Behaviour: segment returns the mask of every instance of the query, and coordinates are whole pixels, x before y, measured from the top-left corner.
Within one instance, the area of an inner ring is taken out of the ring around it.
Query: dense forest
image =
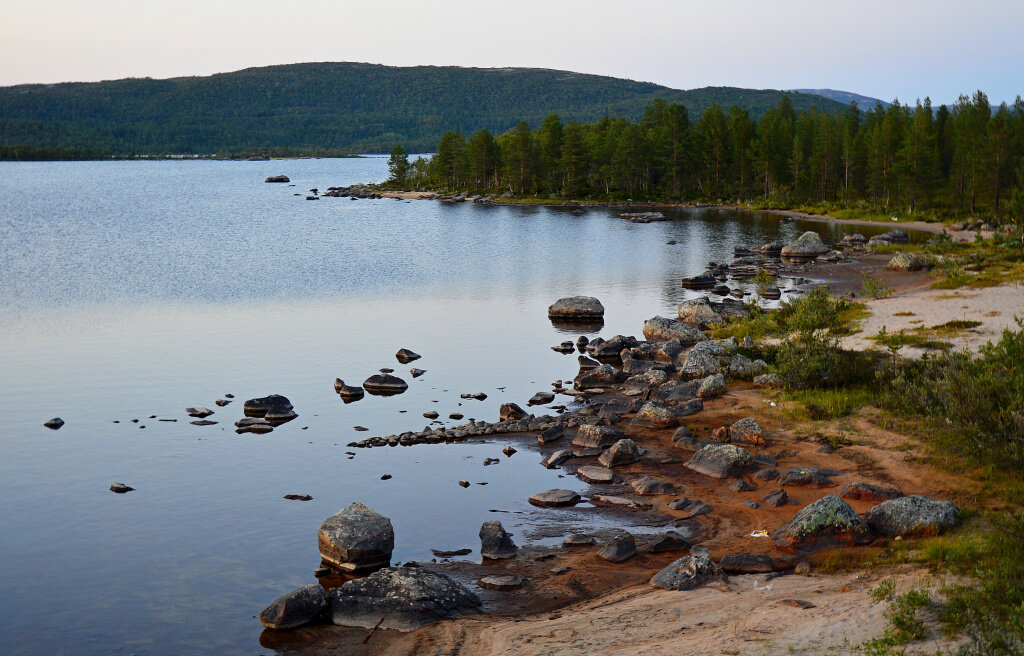
[[[96,82],[0,87],[0,158],[60,157],[65,150],[73,158],[86,151],[118,156],[180,154],[326,155],[359,152],[388,152],[396,142],[415,152],[433,152],[445,130],[505,132],[521,121],[537,126],[551,111],[574,121],[595,121],[605,115],[639,119],[646,105],[658,98],[684,105],[692,112],[701,112],[713,104],[738,105],[756,118],[787,94],[777,91],[718,87],[681,91],[649,83],[562,71],[524,68],[398,67],[353,63],[313,63],[255,68],[209,76],[157,80],[146,78]],[[821,96],[795,93],[788,95],[795,109],[834,110],[842,105]]]
[[[919,217],[958,216],[1024,217],[1024,101],[1019,96],[1011,108],[1004,103],[994,110],[980,90],[971,97],[963,96],[952,106],[932,107],[928,98],[912,107],[896,102],[887,107],[879,103],[863,112],[854,102],[841,111],[798,110],[786,96],[758,118],[734,105],[727,112],[715,103],[693,118],[685,106],[657,99],[648,105],[638,121],[606,117],[594,122],[565,121],[552,113],[534,130],[525,121],[497,136],[483,128],[467,136],[456,130],[445,132],[432,159],[409,162],[403,148],[397,147],[391,157],[392,185],[532,197],[614,200],[742,200],[773,207],[822,206],[914,215]]]

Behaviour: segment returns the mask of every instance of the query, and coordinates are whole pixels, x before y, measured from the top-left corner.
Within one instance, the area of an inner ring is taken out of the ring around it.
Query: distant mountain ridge
[[[788,95],[796,110],[838,111],[845,105],[821,96],[780,91],[713,87],[682,91],[647,82],[547,69],[524,68],[398,67],[362,63],[324,62],[261,67],[207,76],[164,79],[137,78],[87,83],[34,84],[0,87],[0,145],[45,148],[90,148],[116,154],[204,153],[239,152],[256,148],[307,151],[387,152],[398,142],[411,151],[432,151],[445,130],[504,132],[523,120],[534,127],[552,111],[565,119],[592,121],[607,115],[637,119],[649,103],[658,98],[686,105],[693,120],[713,102],[727,110],[733,103],[757,117]]]
[[[845,91],[829,89],[793,89],[792,92],[797,93],[815,95],[830,99],[848,106],[852,102],[856,102],[858,106],[861,110],[867,110],[879,103],[885,108],[889,107],[891,103],[879,99]]]

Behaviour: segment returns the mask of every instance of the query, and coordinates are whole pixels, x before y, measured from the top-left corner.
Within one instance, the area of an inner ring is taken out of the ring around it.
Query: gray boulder
[[[711,444],[702,448],[694,454],[684,466],[692,470],[705,475],[720,479],[738,477],[756,466],[753,456],[746,449],[730,444]]]
[[[637,412],[632,421],[633,424],[661,428],[674,427],[678,425],[678,418],[671,408],[665,404],[654,402],[648,402]]]
[[[712,581],[728,582],[724,572],[713,562],[708,557],[692,554],[678,559],[661,570],[650,579],[650,584],[657,588],[682,591],[691,590]]]
[[[517,548],[499,521],[489,521],[482,524],[479,534],[481,541],[481,556],[486,559],[507,559],[514,558],[517,553]]]
[[[836,496],[828,495],[804,507],[785,525],[771,536],[780,547],[808,551],[860,544],[870,542],[872,538],[867,524],[846,502]]]
[[[328,606],[327,595],[321,585],[317,583],[303,586],[280,597],[260,612],[259,619],[262,625],[268,629],[285,630],[298,627],[317,619]]]
[[[960,511],[951,501],[942,501],[919,495],[911,495],[882,502],[868,511],[865,516],[868,525],[874,533],[885,536],[921,537],[938,535],[955,526],[959,518]]]
[[[680,360],[682,365],[680,369],[681,376],[685,378],[702,378],[723,372],[727,366],[730,358],[731,349],[729,345],[716,340],[708,340],[694,345]]]
[[[676,493],[676,489],[673,483],[666,481],[661,481],[648,476],[632,481],[631,485],[635,493],[642,496],[664,495]]]
[[[319,552],[324,561],[335,568],[348,571],[367,571],[389,566],[394,544],[394,535],[393,528],[389,519],[380,515],[364,504],[356,502],[351,504],[323,522],[318,533]]]
[[[618,563],[624,562],[636,555],[637,551],[634,537],[630,533],[623,531],[609,539],[597,553],[598,557],[609,562]]]
[[[604,467],[593,465],[586,465],[578,468],[576,472],[577,477],[586,482],[593,484],[611,484],[614,480],[614,474],[611,469]]]
[[[596,297],[576,296],[559,299],[547,309],[549,318],[566,320],[579,319],[590,319],[603,318],[605,308]]]
[[[583,424],[577,428],[577,433],[572,442],[572,445],[583,448],[606,448],[626,437],[622,430],[609,427],[587,424]]]
[[[801,487],[816,488],[833,487],[837,485],[831,478],[831,470],[823,470],[818,468],[808,467],[794,467],[782,474],[780,478],[780,484],[785,485]]]
[[[811,231],[806,231],[797,240],[783,247],[780,254],[783,258],[802,259],[812,259],[818,256],[830,252],[829,248],[821,239],[817,232]]]
[[[449,577],[420,567],[399,567],[382,569],[364,578],[349,581],[331,591],[329,599],[331,621],[336,625],[366,628],[376,627],[406,631],[412,630],[458,615],[480,611],[482,607],[479,597]]]
[[[598,460],[600,464],[606,467],[614,467],[633,463],[640,459],[641,454],[640,450],[635,441],[627,438],[618,441],[605,451],[601,455]]]
[[[704,333],[690,325],[679,321],[663,317],[655,317],[644,322],[643,333],[646,339],[650,341],[661,341],[676,340],[683,345],[689,345],[708,340]]]
[[[700,330],[708,330],[715,326],[723,325],[726,321],[706,297],[688,300],[677,307],[677,311],[679,320]]]
[[[722,394],[727,386],[723,374],[715,374],[702,379],[697,395],[699,399],[713,398]]]
[[[777,388],[781,388],[783,385],[783,381],[777,374],[771,373],[756,375],[753,379],[753,384],[758,387]]]
[[[729,428],[729,434],[730,440],[734,443],[739,442],[751,444],[759,446],[766,446],[767,444],[763,430],[754,418],[748,417],[734,422]]]
[[[614,385],[617,379],[617,372],[610,364],[601,364],[600,366],[583,371],[574,379],[574,385],[575,389],[580,390],[599,388],[606,388]]]
[[[919,271],[931,268],[932,262],[927,258],[921,255],[914,253],[899,253],[892,257],[885,267],[886,269],[900,271]]]

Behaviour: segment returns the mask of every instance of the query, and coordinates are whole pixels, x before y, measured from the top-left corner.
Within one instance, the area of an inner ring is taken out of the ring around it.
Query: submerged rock
[[[419,567],[400,567],[382,569],[364,578],[349,581],[330,592],[329,599],[331,621],[337,625],[368,628],[376,627],[408,631],[448,618],[481,610],[482,605],[479,597],[448,576]]]
[[[713,562],[705,556],[690,554],[674,561],[653,576],[650,580],[650,584],[654,587],[669,590],[676,590],[680,591],[691,590],[714,580],[724,583],[728,580],[724,572]]]
[[[885,536],[921,537],[937,535],[955,526],[959,519],[960,511],[951,501],[942,501],[919,495],[911,495],[885,501],[869,510],[864,517],[871,530],[877,534]]]
[[[389,566],[394,544],[394,533],[390,520],[380,515],[362,503],[355,502],[324,521],[319,530],[318,539],[320,554],[324,561],[337,569],[349,571],[368,571]]]
[[[327,595],[321,585],[317,583],[303,586],[278,598],[260,612],[259,619],[262,625],[267,628],[277,630],[285,630],[299,627],[320,617],[327,607]]]

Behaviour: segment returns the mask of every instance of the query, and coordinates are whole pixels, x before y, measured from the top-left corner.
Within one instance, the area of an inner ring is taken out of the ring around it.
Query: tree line
[[[677,201],[700,200],[757,202],[771,206],[841,206],[915,215],[1024,217],[1024,99],[993,109],[986,95],[980,91],[935,109],[928,98],[911,106],[895,102],[887,108],[880,103],[864,112],[853,102],[844,111],[796,110],[786,96],[757,119],[735,105],[726,111],[714,103],[693,120],[684,106],[659,99],[648,104],[639,121],[607,117],[593,123],[565,122],[557,114],[548,115],[535,130],[525,122],[497,136],[483,128],[467,136],[455,130],[444,133],[433,157],[409,162],[402,146],[395,147],[390,161],[392,186],[544,198]]]

